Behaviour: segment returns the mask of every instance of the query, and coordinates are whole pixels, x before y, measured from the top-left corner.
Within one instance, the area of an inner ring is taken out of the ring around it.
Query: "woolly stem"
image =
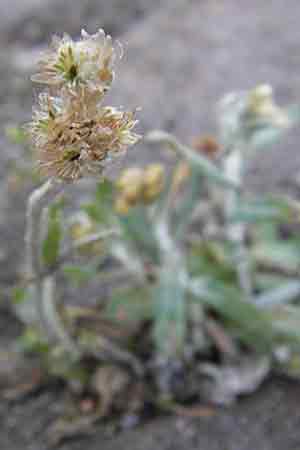
[[[229,240],[233,245],[234,249],[234,255],[233,255],[240,286],[245,295],[246,299],[250,300],[252,293],[250,265],[247,250],[244,243],[245,237],[245,227],[243,223],[229,223],[232,215],[241,201],[241,196],[240,192],[233,190],[226,190],[224,209],[227,224],[226,233]],[[225,176],[231,180],[235,184],[241,185],[242,181],[242,173],[243,169],[242,164],[242,156],[240,150],[236,149],[233,149],[226,158],[224,168]]]
[[[54,179],[50,179],[40,187],[35,190],[31,195],[28,202],[27,210],[26,237],[25,235],[27,273],[29,278],[35,279],[35,282],[30,287],[35,309],[35,319],[39,326],[42,332],[44,332],[48,341],[58,340],[68,350],[75,352],[75,347],[65,330],[56,311],[54,297],[55,280],[51,277],[47,277],[44,281],[38,276],[44,269],[41,259],[42,217],[43,212],[60,192],[62,191],[65,185],[63,182]]]

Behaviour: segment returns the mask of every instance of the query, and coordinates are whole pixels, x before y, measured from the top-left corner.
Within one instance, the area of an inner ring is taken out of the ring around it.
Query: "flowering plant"
[[[299,312],[295,301],[300,297],[299,266],[299,241],[293,228],[298,226],[300,206],[296,199],[263,195],[258,198],[245,188],[245,176],[251,155],[265,148],[281,137],[299,118],[299,107],[282,108],[275,104],[271,87],[263,84],[248,92],[234,92],[223,98],[218,107],[219,137],[197,138],[191,147],[181,143],[173,136],[161,131],[152,131],[146,137],[147,143],[173,151],[173,167],[169,169],[159,162],[125,169],[115,182],[105,178],[106,168],[141,137],[134,132],[136,124],[135,113],[103,105],[105,95],[115,78],[114,69],[117,56],[110,37],[101,30],[91,37],[84,31],[80,40],[74,41],[67,36],[54,40],[51,50],[43,57],[34,80],[47,88],[39,97],[32,121],[27,127],[33,143],[41,173],[50,179],[33,193],[28,202],[27,227],[27,296],[33,305],[33,313],[27,321],[38,329],[38,340],[47,340],[47,367],[52,367],[58,348],[71,364],[82,364],[87,355],[101,361],[111,360],[127,367],[139,379],[151,379],[156,389],[167,398],[189,398],[199,395],[208,395],[210,400],[227,403],[240,393],[252,391],[270,371],[272,361],[288,366],[299,346]],[[105,299],[92,314],[87,307],[77,308],[67,305],[59,313],[55,303],[55,276],[59,269],[77,285],[92,279],[100,282],[99,293],[105,288]],[[52,202],[64,187],[89,174],[103,176],[93,199],[68,220],[63,222],[62,203]],[[183,375],[182,390],[178,391],[171,381],[179,369]],[[97,318],[102,325],[81,327],[81,318]],[[282,225],[292,227],[286,240],[280,239],[279,230]],[[42,213],[48,207],[47,221]],[[287,255],[284,262],[277,254]],[[106,320],[110,331],[103,325]],[[245,366],[249,375],[244,377]]]

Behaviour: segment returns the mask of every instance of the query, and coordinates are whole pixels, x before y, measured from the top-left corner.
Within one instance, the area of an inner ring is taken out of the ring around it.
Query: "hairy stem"
[[[50,332],[52,338],[61,343],[66,350],[75,358],[79,358],[81,353],[77,345],[72,339],[66,330],[66,328],[62,322],[60,317],[57,311],[55,301],[55,280],[54,276],[49,276],[45,278],[42,284],[42,296],[41,300],[44,317],[45,324],[48,331],[48,336],[50,336]]]
[[[231,217],[241,200],[241,196],[240,192],[232,190],[227,190],[226,192],[224,208],[227,225],[226,233],[229,240],[234,245],[234,262],[235,262],[240,286],[245,295],[246,299],[251,300],[252,291],[250,267],[248,253],[244,243],[245,237],[245,226],[241,223],[230,223]],[[242,156],[240,150],[236,149],[233,149],[225,160],[225,164],[224,169],[226,177],[232,180],[232,182],[240,185],[242,176]]]
[[[43,282],[38,276],[44,269],[41,259],[41,222],[42,214],[44,210],[64,188],[64,183],[53,179],[50,179],[32,193],[28,201],[27,212],[26,234],[25,238],[26,248],[26,258],[27,274],[29,278],[37,280],[30,287],[36,315],[35,319],[41,330],[45,333],[48,340],[53,340],[53,330],[57,328],[57,323],[49,324],[52,318],[55,322],[58,317],[48,316],[44,306],[44,295],[43,290],[45,286]],[[46,283],[47,291],[46,299],[49,300],[49,285]],[[53,299],[53,293],[51,288],[51,299]]]

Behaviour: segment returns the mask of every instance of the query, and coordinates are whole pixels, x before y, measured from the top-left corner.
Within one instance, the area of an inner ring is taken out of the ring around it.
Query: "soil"
[[[27,180],[15,184],[8,169],[23,158],[23,149],[8,142],[3,133],[6,126],[15,123],[22,123],[30,117],[32,94],[29,78],[39,53],[52,31],[76,34],[83,25],[90,31],[95,30],[96,24],[105,28],[125,44],[127,55],[122,64],[118,81],[111,96],[112,103],[135,107],[142,106],[140,129],[144,131],[158,127],[176,133],[182,140],[189,141],[194,135],[215,131],[214,109],[217,100],[225,93],[233,89],[249,88],[260,82],[270,82],[276,90],[280,102],[299,102],[299,81],[300,3],[296,0],[272,0],[268,2],[233,0],[136,0],[132,1],[76,0],[63,2],[58,0],[12,0],[8,3],[1,0],[0,37],[0,65],[1,69],[0,94],[0,145],[0,285],[2,292],[0,307],[0,350],[12,345],[20,327],[11,311],[6,290],[16,278],[23,255],[24,212],[26,199],[34,184]],[[207,418],[161,417],[110,437],[106,427],[96,425],[92,436],[67,442],[60,447],[65,450],[93,449],[160,449],[277,450],[299,450],[300,446],[300,383],[276,378],[266,382],[255,395],[242,399],[233,407],[218,410],[216,415]],[[1,373],[4,369],[0,366],[0,448],[4,450],[49,450],[47,428],[62,411],[64,400],[63,391],[57,387],[45,389],[20,401],[10,402],[1,397]],[[300,168],[299,133],[296,129],[285,142],[254,160],[249,173],[249,184],[256,190],[290,189]],[[162,157],[161,153],[140,144],[131,153],[129,161],[147,161]],[[6,380],[21,379],[27,364],[24,360],[24,367],[20,364],[7,369]],[[82,193],[90,191],[91,185],[83,182],[78,190]]]

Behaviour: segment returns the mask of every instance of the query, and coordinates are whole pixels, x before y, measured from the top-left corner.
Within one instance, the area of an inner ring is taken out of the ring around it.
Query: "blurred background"
[[[143,133],[153,128],[159,128],[175,133],[182,141],[191,142],[194,136],[216,132],[215,104],[227,91],[252,88],[259,83],[270,83],[274,88],[279,102],[296,103],[300,101],[300,26],[300,5],[298,0],[270,0],[266,2],[259,0],[5,0],[0,0],[0,240],[0,284],[3,291],[16,278],[19,261],[23,253],[23,239],[25,202],[32,187],[31,180],[19,183],[11,175],[11,169],[23,155],[22,148],[7,138],[6,128],[24,123],[30,118],[33,96],[30,76],[33,72],[39,55],[48,44],[52,35],[66,32],[76,37],[84,27],[90,34],[100,27],[122,42],[125,52],[110,97],[113,105],[123,105],[127,108],[141,107],[139,131]],[[287,386],[279,384],[269,387],[260,404],[265,408],[265,422],[257,424],[256,419],[261,411],[254,398],[248,402],[243,410],[236,409],[211,424],[201,424],[202,431],[191,421],[187,426],[175,420],[153,424],[142,437],[137,431],[108,445],[106,449],[131,448],[160,449],[199,448],[242,450],[294,448],[300,441],[296,415],[289,422],[285,422],[289,410],[295,402],[293,391],[286,393]],[[40,412],[59,400],[47,395],[7,416],[7,404],[0,401],[0,448],[4,450],[42,450],[47,448],[41,431],[49,417],[43,419]],[[295,189],[290,182],[300,169],[299,133],[296,129],[287,141],[253,162],[249,182],[256,190]],[[17,325],[7,311],[0,313],[0,349],[5,347],[17,331]],[[142,144],[132,149],[130,161],[152,161],[159,156]],[[277,436],[271,444],[269,437],[270,429]],[[173,439],[180,430],[184,430],[178,442]],[[99,448],[97,438],[91,448]],[[214,442],[210,437],[217,430]],[[72,449],[82,448],[79,442]],[[36,425],[27,421],[33,417]],[[202,432],[203,442],[198,440]]]

